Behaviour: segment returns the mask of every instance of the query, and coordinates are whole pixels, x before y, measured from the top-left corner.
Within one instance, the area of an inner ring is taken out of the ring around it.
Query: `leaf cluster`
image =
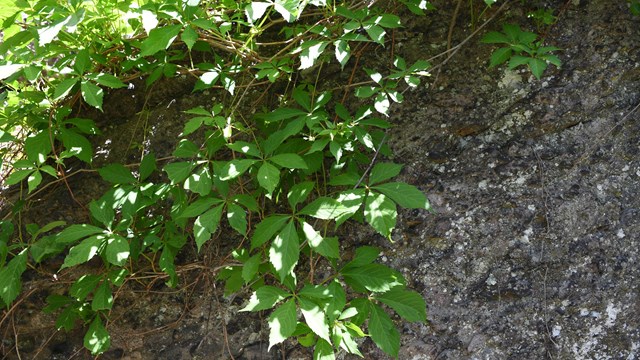
[[[506,45],[494,51],[490,59],[490,67],[494,67],[508,61],[508,66],[510,70],[522,65],[526,65],[537,79],[540,79],[542,75],[549,63],[559,67],[561,66],[561,60],[552,53],[561,49],[553,46],[543,46],[542,41],[538,39],[538,35],[532,32],[523,31],[518,25],[508,24],[503,24],[503,32],[499,32],[493,31],[485,34],[481,41],[488,44],[503,44]]]

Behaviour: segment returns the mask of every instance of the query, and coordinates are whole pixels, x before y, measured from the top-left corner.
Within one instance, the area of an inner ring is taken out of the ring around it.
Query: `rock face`
[[[354,243],[374,243],[384,248],[384,262],[403,271],[412,287],[427,299],[429,324],[403,324],[400,359],[640,359],[640,129],[640,19],[631,16],[624,1],[547,1],[559,19],[546,33],[546,42],[561,48],[562,69],[551,68],[537,81],[526,71],[485,68],[492,46],[469,42],[441,71],[429,88],[406,93],[406,101],[393,109],[394,128],[390,142],[395,151],[395,161],[406,164],[402,179],[426,191],[436,212],[403,212],[392,244],[367,233],[354,234]],[[267,327],[260,318],[238,313],[242,298],[221,298],[211,285],[202,290],[135,289],[118,300],[119,320],[111,325],[113,348],[104,358],[148,359],[237,358],[311,358],[307,349],[286,347],[266,354]],[[158,88],[145,103],[154,105],[148,113],[136,114],[145,102],[138,91],[123,90],[113,95],[112,104],[105,104],[102,158],[126,163],[130,154],[113,154],[113,148],[131,149],[133,134],[140,131],[158,157],[169,155],[185,118],[181,111],[210,101],[211,95],[190,94],[192,84],[187,81]],[[25,309],[16,314],[22,358],[84,358],[81,332],[52,336],[53,320]],[[435,15],[419,19],[398,33],[397,51],[409,61],[432,56],[446,49],[447,27],[455,6],[444,5]],[[63,187],[39,205],[34,204],[32,219],[78,219],[83,211],[53,210],[74,208]],[[524,23],[525,14],[515,5],[490,26],[497,30],[502,22]],[[467,9],[461,12],[452,43],[460,42],[469,34]],[[75,183],[81,197],[99,193],[86,176]],[[365,342],[366,359],[387,358],[381,352]],[[25,283],[27,292],[39,285]],[[122,103],[133,110],[122,113]],[[34,292],[33,303],[42,301]],[[2,342],[10,350],[11,339]]]
[[[470,48],[441,74],[440,88],[410,95],[407,106],[396,113],[395,151],[408,166],[406,181],[420,185],[429,195],[436,214],[405,214],[408,221],[420,220],[420,225],[408,226],[396,234],[399,248],[389,247],[391,263],[405,269],[428,301],[429,325],[407,327],[406,344],[399,358],[412,359],[557,359],[634,359],[640,357],[640,271],[639,267],[640,153],[639,20],[630,16],[623,3],[583,2],[578,6],[568,5],[548,34],[546,40],[562,49],[563,69],[548,71],[542,81],[534,81],[527,72],[491,71],[470,68],[478,49]]]

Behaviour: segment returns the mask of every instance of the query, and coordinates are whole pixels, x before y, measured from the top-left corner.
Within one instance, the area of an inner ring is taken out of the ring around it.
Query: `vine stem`
[[[368,167],[355,185],[353,189],[355,189],[359,187],[359,186],[368,174],[372,168],[376,161],[377,157],[380,152],[382,147],[384,144],[387,137],[386,131]]]

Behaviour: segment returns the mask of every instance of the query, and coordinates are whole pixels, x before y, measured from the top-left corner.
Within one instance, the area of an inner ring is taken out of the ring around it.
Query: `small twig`
[[[461,42],[455,46],[450,49],[427,60],[430,61],[436,58],[449,54],[442,62],[431,69],[431,71],[438,69],[438,72],[434,80],[433,85],[437,82],[441,69],[459,50],[485,27],[496,18],[509,3],[509,0],[507,0],[502,4],[494,14],[466,38]]]
[[[359,186],[368,174],[372,168],[376,161],[377,157],[381,150],[385,142],[387,135],[386,131],[381,141],[379,146],[374,155],[368,167],[355,185],[353,189],[355,189],[359,187]]]
[[[459,12],[462,2],[462,0],[458,0],[456,7],[449,26],[447,38],[447,50],[451,50],[451,45],[453,32]]]

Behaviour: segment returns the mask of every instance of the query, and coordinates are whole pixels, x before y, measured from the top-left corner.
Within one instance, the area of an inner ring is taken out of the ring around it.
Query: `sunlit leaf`
[[[270,316],[268,321],[270,329],[268,351],[275,345],[282,342],[291,336],[292,336],[296,328],[297,320],[296,308],[294,299],[291,299],[275,310]]]
[[[271,286],[264,285],[258,288],[252,295],[248,304],[244,308],[240,310],[241,312],[248,311],[257,311],[270,309],[278,302],[284,299],[290,295],[282,290],[278,288]]]
[[[148,56],[153,55],[159,51],[166,50],[173,42],[179,33],[182,27],[181,25],[171,25],[155,28],[149,32],[149,36],[142,43],[140,56]]]
[[[84,347],[91,351],[92,354],[95,355],[102,353],[109,349],[110,345],[110,336],[105,328],[99,315],[97,315],[89,327],[84,337]]]
[[[365,204],[364,213],[366,221],[376,230],[385,237],[390,238],[392,230],[395,228],[397,215],[396,204],[384,195],[380,194],[370,193],[367,198]]]
[[[298,235],[293,221],[290,221],[274,239],[269,250],[269,258],[271,263],[274,267],[281,281],[284,281],[284,278],[290,274],[297,263],[300,251],[299,247],[300,245]]]

